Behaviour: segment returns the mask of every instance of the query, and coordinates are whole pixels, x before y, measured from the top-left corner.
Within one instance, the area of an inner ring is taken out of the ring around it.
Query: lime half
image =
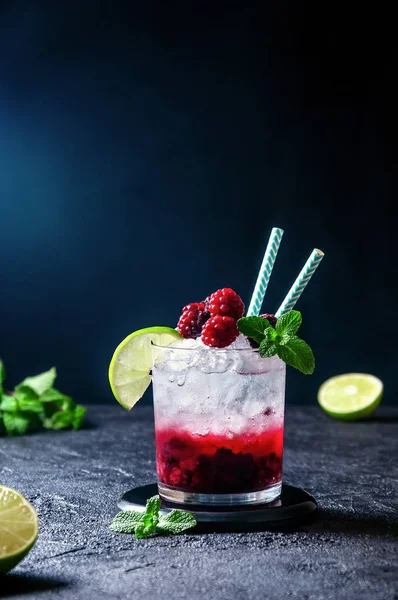
[[[159,345],[167,346],[179,339],[184,339],[175,329],[167,327],[151,327],[135,331],[123,340],[116,349],[112,358],[109,369],[109,379],[112,391],[116,399],[125,409],[130,410],[142,396],[151,382],[150,372],[152,368],[152,361],[151,346],[152,342]]]
[[[372,414],[381,401],[383,393],[383,385],[382,381],[373,375],[356,373],[350,373],[337,376],[329,379],[320,386],[318,393],[318,401],[321,407],[330,415],[337,418],[345,420],[354,420],[363,418]]]
[[[0,575],[6,573],[16,566],[27,554],[33,546],[38,536],[38,519],[36,511],[30,503],[18,492],[12,489],[0,485]]]

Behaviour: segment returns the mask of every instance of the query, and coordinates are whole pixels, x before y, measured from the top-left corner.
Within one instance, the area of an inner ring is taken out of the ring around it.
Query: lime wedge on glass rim
[[[0,485],[0,575],[5,574],[17,565],[27,554],[33,546],[38,536],[38,519],[36,511],[30,503],[18,492],[10,488]]]
[[[344,420],[355,420],[364,418],[372,414],[381,401],[383,393],[383,384],[381,380],[371,374],[351,373],[332,377],[322,384],[318,392],[318,401],[321,407],[331,416]]]
[[[152,343],[167,346],[183,337],[173,328],[160,326],[142,329],[134,332],[124,339],[115,350],[109,368],[109,380],[112,391],[116,399],[125,409],[130,410],[142,396],[151,382],[152,357],[151,348]]]

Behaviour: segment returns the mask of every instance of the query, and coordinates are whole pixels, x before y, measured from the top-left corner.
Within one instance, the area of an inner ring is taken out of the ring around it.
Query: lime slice
[[[113,394],[118,402],[129,411],[142,396],[151,382],[150,372],[152,368],[151,342],[159,345],[167,346],[179,339],[184,339],[175,329],[167,327],[152,327],[135,331],[123,340],[116,349],[112,358],[109,369],[109,379]]]
[[[350,373],[337,376],[330,379],[323,383],[319,389],[318,394],[318,401],[321,407],[330,415],[337,418],[345,420],[354,420],[366,417],[373,413],[380,402],[383,394],[383,385],[382,381],[373,375],[356,373]]]
[[[33,546],[38,536],[38,519],[36,511],[33,507],[19,492],[1,485],[0,486],[0,575],[6,573],[16,566],[27,554]]]

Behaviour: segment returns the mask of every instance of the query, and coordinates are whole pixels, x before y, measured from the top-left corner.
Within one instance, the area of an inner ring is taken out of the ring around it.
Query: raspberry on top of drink
[[[196,339],[200,337],[204,344],[210,347],[217,348],[223,348],[229,346],[238,337],[239,333],[236,321],[243,317],[244,311],[244,304],[240,297],[235,291],[230,288],[222,288],[212,294],[202,302],[197,302],[189,304],[183,308],[182,313],[177,325],[178,330],[185,339]]]

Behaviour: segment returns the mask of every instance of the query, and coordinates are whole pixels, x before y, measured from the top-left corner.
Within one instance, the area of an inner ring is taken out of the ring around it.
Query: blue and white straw
[[[324,253],[318,249],[314,249],[304,266],[275,315],[278,318],[289,311],[292,310],[302,293],[324,256]]]
[[[271,232],[269,240],[258,276],[254,291],[252,296],[247,314],[247,316],[256,316],[260,314],[263,301],[268,285],[279,248],[284,231],[279,228],[273,228]]]

